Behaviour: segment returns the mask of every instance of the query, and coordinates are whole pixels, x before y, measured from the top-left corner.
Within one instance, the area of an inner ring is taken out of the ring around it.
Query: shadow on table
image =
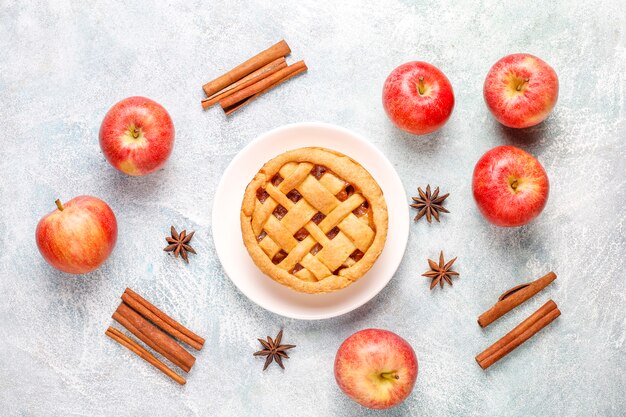
[[[50,272],[45,276],[48,283],[47,287],[52,291],[56,293],[57,298],[62,299],[71,299],[75,301],[79,301],[90,298],[94,294],[98,292],[104,280],[106,280],[110,271],[105,262],[99,269],[87,274],[75,275],[62,272],[51,267]]]
[[[438,153],[441,149],[444,142],[438,138],[446,135],[446,125],[441,129],[428,135],[416,135],[405,132],[397,128],[393,130],[394,143],[398,146],[404,148],[406,152],[412,155],[432,155]]]
[[[537,146],[548,135],[548,131],[552,124],[550,118],[545,121],[535,126],[521,129],[507,127],[497,122],[496,132],[503,140],[503,144],[508,145],[516,146],[524,148]]]

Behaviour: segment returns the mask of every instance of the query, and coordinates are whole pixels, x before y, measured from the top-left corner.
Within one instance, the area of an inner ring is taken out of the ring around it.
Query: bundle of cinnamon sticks
[[[516,327],[481,353],[475,359],[481,368],[486,369],[518,347],[549,324],[561,314],[554,300],[550,300]],[[484,328],[513,309],[531,298],[546,287],[557,278],[555,272],[550,272],[544,276],[532,282],[513,287],[500,296],[497,303],[479,317],[478,322],[480,326]]]
[[[195,362],[195,357],[184,348],[176,342],[175,338],[197,350],[201,350],[206,340],[186,328],[129,288],[127,288],[122,296],[122,302],[114,313],[112,318],[152,349],[186,372],[190,371]],[[147,350],[132,339],[113,327],[109,327],[105,334],[129,349],[177,382],[182,385],[187,381],[158,359]]]
[[[218,102],[224,111],[228,115],[239,109],[257,97],[291,78],[307,70],[307,67],[303,60],[288,66],[285,58],[291,51],[285,40],[281,41],[246,61],[225,74],[204,85],[203,89],[207,97],[202,102],[202,106],[205,110]]]

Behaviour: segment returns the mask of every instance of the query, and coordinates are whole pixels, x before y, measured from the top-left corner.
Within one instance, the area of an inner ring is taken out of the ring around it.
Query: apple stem
[[[517,91],[521,91],[522,87],[527,83],[529,82],[529,78],[525,79],[517,85],[516,89]]]
[[[424,80],[425,79],[421,76],[417,79],[419,80],[418,85],[418,91],[420,95],[423,95],[425,91]]]
[[[135,126],[132,126],[131,129],[131,133],[133,137],[133,138],[137,139],[139,135],[139,133]]]
[[[387,379],[399,379],[399,375],[394,371],[390,371],[392,372],[388,372],[382,373],[380,375],[381,377]]]
[[[63,211],[64,209],[63,205],[60,200],[61,199],[57,199],[56,198],[55,203],[60,211]]]
[[[512,190],[516,190],[516,189],[518,185],[518,181],[516,180],[515,180],[509,185],[514,189]]]

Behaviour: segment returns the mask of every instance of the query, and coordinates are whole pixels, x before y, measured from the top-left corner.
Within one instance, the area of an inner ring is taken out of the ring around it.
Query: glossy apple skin
[[[102,151],[108,161],[117,169],[131,176],[140,176],[154,172],[163,166],[173,150],[175,134],[174,126],[170,116],[163,106],[152,100],[144,97],[135,96],[127,98],[115,104],[107,113],[102,122],[99,133],[99,140]]]
[[[63,210],[57,209],[44,216],[39,222],[36,229],[36,237],[37,245],[41,254],[50,265],[61,271],[73,274],[82,274],[90,272],[98,268],[109,256],[113,250],[117,239],[117,223],[115,215],[111,209],[104,201],[92,196],[79,196],[69,201],[63,205]]]
[[[442,127],[448,120],[453,110],[455,100],[451,84],[447,77],[437,67],[425,62],[415,61],[403,64],[393,70],[384,83],[383,92],[383,106],[388,116],[395,126],[407,132],[418,135],[423,135],[431,133]],[[420,94],[420,77],[422,85],[423,90]]]
[[[501,146],[492,149],[484,154],[477,163],[474,169],[472,187],[474,197],[479,209],[488,221],[497,226],[510,227],[520,226],[529,223],[541,213],[547,203],[549,192],[549,181],[546,172],[538,160],[528,153],[518,148],[511,146]]]
[[[394,406],[406,399],[413,389],[418,374],[418,362],[414,350],[404,339],[390,331],[378,329],[365,329],[353,334],[344,341],[336,354],[334,372],[337,383],[344,393],[353,400],[365,407],[375,409],[386,409]]]
[[[552,67],[539,58],[529,54],[520,53],[506,56],[495,63],[490,70],[485,80],[483,89],[484,97],[487,106],[495,118],[504,125],[513,128],[525,128],[539,124],[547,118],[557,102],[559,86],[557,74]]]

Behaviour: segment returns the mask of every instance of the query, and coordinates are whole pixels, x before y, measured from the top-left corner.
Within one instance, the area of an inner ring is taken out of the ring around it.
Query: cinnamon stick
[[[129,288],[127,288],[121,298],[130,307],[164,331],[192,347],[197,350],[202,349],[205,339],[201,337],[185,327],[139,295]]]
[[[478,323],[483,328],[487,326],[510,311],[535,295],[556,279],[557,275],[553,272],[549,272],[548,274],[532,282],[515,287],[507,291],[499,297],[499,301],[488,310],[479,316]]]
[[[203,109],[206,109],[217,103],[222,99],[244,88],[257,82],[262,79],[287,66],[286,59],[283,57],[273,61],[234,83],[205,99],[201,102]]]
[[[219,101],[220,105],[226,113],[228,115],[247,104],[255,98],[287,80],[307,70],[307,67],[304,61],[299,61],[284,68],[237,92]]]
[[[118,330],[110,326],[105,333],[109,337],[121,344],[153,366],[158,369],[173,380],[182,385],[186,384],[186,380],[177,374],[166,365],[141,346]]]
[[[209,97],[230,85],[238,81],[249,74],[271,62],[281,57],[288,55],[291,51],[287,43],[283,39],[281,41],[246,61],[225,74],[210,82],[204,85],[203,88],[208,98]]]
[[[508,333],[480,354],[476,356],[477,363],[484,369],[486,369],[515,349],[550,323],[560,315],[560,311],[554,301],[550,300],[547,303]]]
[[[184,371],[189,372],[195,361],[194,357],[166,334],[149,322],[125,303],[122,302],[112,317],[119,323],[150,347],[162,355]]]

